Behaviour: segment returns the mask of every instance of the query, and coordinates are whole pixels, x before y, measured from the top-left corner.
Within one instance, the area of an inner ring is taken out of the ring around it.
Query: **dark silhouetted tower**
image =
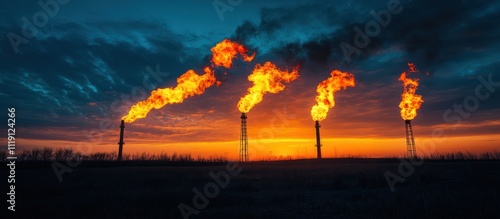
[[[241,117],[241,126],[240,145],[240,156],[239,161],[242,162],[247,162],[248,160],[248,147],[247,128],[247,124],[246,120],[247,118],[246,113],[242,113],[240,119]]]
[[[317,158],[320,159],[321,159],[321,149],[320,132],[320,127],[321,127],[318,120],[317,122],[316,120],[315,124],[316,132],[316,140],[317,154]]]
[[[125,126],[124,125],[124,120],[121,120],[120,131],[120,141],[118,143],[119,147],[118,154],[118,161],[121,161],[122,159],[122,154],[123,146],[125,143],[123,142],[124,130]]]
[[[406,132],[406,140],[408,155],[409,158],[413,158],[417,156],[416,154],[416,150],[415,146],[413,130],[412,129],[411,120],[405,120]]]

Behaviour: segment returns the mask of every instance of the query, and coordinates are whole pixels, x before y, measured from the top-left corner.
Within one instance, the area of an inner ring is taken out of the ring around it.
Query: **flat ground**
[[[401,183],[396,184],[394,193],[392,192],[384,176],[386,170],[398,175],[398,167],[402,161],[396,159],[326,159],[321,161],[309,160],[263,162],[241,164],[242,172],[236,176],[231,176],[228,186],[222,189],[216,197],[208,199],[208,205],[190,218],[500,218],[500,161],[426,161]],[[179,207],[180,202],[193,207],[194,187],[203,192],[203,187],[214,180],[208,175],[212,171],[216,173],[227,168],[225,164],[207,165],[179,164],[175,165],[158,162],[136,162],[118,166],[108,163],[83,163],[72,172],[63,175],[63,181],[59,182],[49,163],[19,163],[16,172],[16,215],[9,213],[6,218],[182,218]],[[6,177],[7,173],[4,167],[1,175]],[[8,190],[5,182],[3,191]]]

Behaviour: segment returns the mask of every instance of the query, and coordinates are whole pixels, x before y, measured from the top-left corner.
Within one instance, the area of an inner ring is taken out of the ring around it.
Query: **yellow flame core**
[[[257,64],[254,69],[252,73],[248,77],[249,81],[253,82],[253,86],[248,89],[248,94],[241,98],[237,106],[240,112],[245,113],[249,112],[252,107],[261,102],[265,93],[278,93],[284,90],[286,86],[281,82],[290,82],[298,78],[298,67],[294,68],[291,72],[287,71],[282,71],[277,68],[277,66],[270,62],[267,62],[263,65]]]
[[[244,61],[248,62],[252,61],[255,56],[255,52],[250,56],[247,55],[248,50],[242,45],[231,41],[227,39],[226,39],[221,42],[215,45],[211,50],[213,54],[212,61],[212,63],[216,65],[217,66],[223,66],[226,68],[230,68],[232,64],[233,59],[235,58],[237,54],[240,54],[243,58]]]
[[[152,92],[149,98],[132,106],[128,114],[122,118],[125,122],[130,123],[140,118],[145,118],[152,109],[159,109],[168,104],[182,103],[185,98],[196,95],[202,94],[205,90],[207,88],[213,85],[216,81],[213,70],[208,67],[204,67],[205,74],[199,75],[193,70],[189,70],[177,79],[177,86],[174,88],[163,88],[152,91]]]
[[[419,72],[418,71],[413,63],[408,63],[409,68],[408,72],[403,72],[400,76],[398,80],[403,83],[404,90],[402,94],[402,100],[399,105],[400,109],[401,117],[405,120],[413,120],[417,115],[417,110],[420,108],[422,103],[424,102],[421,95],[416,94],[416,91],[419,84],[417,79],[412,79],[407,77],[409,73]]]
[[[312,119],[315,121],[321,121],[326,119],[329,109],[335,106],[334,93],[342,89],[346,89],[348,87],[355,87],[354,75],[350,73],[346,72],[342,72],[338,70],[333,70],[331,73],[329,78],[319,83],[317,87],[317,91],[318,95],[316,97],[317,104],[312,107],[311,112]]]

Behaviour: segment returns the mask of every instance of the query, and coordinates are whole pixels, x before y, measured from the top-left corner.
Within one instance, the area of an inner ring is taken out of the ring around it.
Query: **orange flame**
[[[290,82],[298,78],[298,67],[294,68],[291,72],[287,71],[282,71],[277,68],[277,66],[270,62],[267,62],[263,65],[257,64],[254,69],[252,73],[248,77],[249,81],[253,82],[253,86],[248,89],[248,94],[241,98],[237,105],[240,112],[245,113],[249,112],[252,107],[261,102],[265,93],[272,93],[276,94],[284,90],[286,86],[281,82]]]
[[[318,95],[316,97],[317,104],[311,108],[311,114],[313,121],[320,121],[324,120],[327,116],[329,109],[335,106],[334,95],[335,92],[348,87],[355,87],[354,75],[350,73],[346,72],[342,72],[338,70],[333,70],[330,74],[331,76],[327,79],[319,83],[317,87],[317,91]]]
[[[242,45],[231,41],[225,38],[223,41],[215,45],[211,50],[213,54],[212,63],[218,66],[223,66],[226,68],[230,68],[232,64],[233,60],[238,53],[242,56],[244,61],[249,62],[253,60],[255,56],[255,52],[250,56],[247,55],[248,50]]]
[[[199,75],[193,70],[189,70],[178,78],[177,79],[177,86],[174,88],[162,88],[152,91],[151,96],[147,99],[132,106],[128,114],[122,118],[125,122],[130,123],[140,118],[145,118],[152,109],[159,109],[167,104],[182,103],[185,98],[196,95],[202,94],[205,90],[207,88],[213,85],[216,81],[213,70],[208,67],[204,67],[205,74]]]
[[[405,120],[410,120],[414,119],[417,115],[417,110],[422,106],[420,105],[424,102],[421,95],[416,94],[416,91],[419,84],[418,81],[420,79],[416,79],[406,78],[409,73],[419,72],[418,71],[413,63],[408,63],[409,68],[408,72],[403,72],[400,76],[398,80],[403,82],[404,91],[401,96],[402,96],[402,100],[399,105],[400,109],[401,117]]]

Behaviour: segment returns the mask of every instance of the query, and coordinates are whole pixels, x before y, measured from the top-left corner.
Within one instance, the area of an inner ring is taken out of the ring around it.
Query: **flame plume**
[[[311,108],[311,114],[313,121],[320,121],[324,120],[327,116],[329,109],[335,106],[334,95],[335,92],[348,87],[355,87],[354,75],[350,73],[346,72],[342,72],[338,70],[333,70],[330,74],[331,76],[327,79],[319,83],[317,87],[317,91],[318,95],[316,97],[317,104]]]
[[[250,56],[247,55],[248,50],[242,45],[231,41],[225,38],[223,41],[215,45],[211,50],[213,54],[212,63],[218,66],[223,66],[226,68],[230,68],[232,64],[233,59],[234,59],[238,53],[242,56],[244,61],[249,62],[253,60],[255,56],[255,52]]]
[[[125,122],[130,123],[140,118],[145,118],[152,109],[159,109],[167,104],[182,103],[185,98],[192,96],[201,94],[215,83],[219,86],[221,82],[216,80],[213,70],[209,67],[204,67],[205,74],[199,75],[193,70],[189,70],[178,78],[177,81],[178,85],[174,88],[163,88],[152,91],[151,96],[147,99],[132,106],[128,114],[122,118]],[[233,60],[237,54],[240,54],[246,62],[252,61],[255,56],[255,53],[250,56],[247,55],[247,49],[242,45],[226,39],[216,45],[210,50],[213,52],[212,63],[217,66],[223,66],[230,69]]]
[[[276,94],[284,90],[286,86],[281,82],[290,82],[298,78],[298,67],[294,68],[291,72],[287,71],[282,71],[277,68],[277,66],[270,62],[267,62],[263,65],[257,64],[254,69],[252,73],[248,77],[249,81],[253,82],[253,86],[248,89],[248,94],[241,98],[237,105],[240,112],[245,113],[249,112],[252,107],[261,102],[265,93],[272,93]]]
[[[420,105],[424,102],[421,95],[416,94],[416,91],[419,84],[418,82],[419,80],[418,78],[412,79],[407,77],[408,74],[418,72],[418,71],[413,63],[408,63],[409,68],[408,72],[403,72],[400,76],[398,80],[403,83],[404,90],[401,96],[402,100],[399,105],[401,112],[401,117],[405,120],[413,120],[417,115],[417,110],[422,106]]]
[[[185,98],[196,95],[202,94],[205,90],[207,88],[213,85],[216,81],[213,70],[208,67],[204,67],[205,74],[199,75],[193,70],[189,70],[178,78],[177,79],[177,86],[174,88],[162,88],[152,91],[152,92],[149,98],[132,106],[128,114],[122,118],[125,122],[130,123],[140,118],[145,118],[152,109],[159,109],[167,104],[182,103]]]

